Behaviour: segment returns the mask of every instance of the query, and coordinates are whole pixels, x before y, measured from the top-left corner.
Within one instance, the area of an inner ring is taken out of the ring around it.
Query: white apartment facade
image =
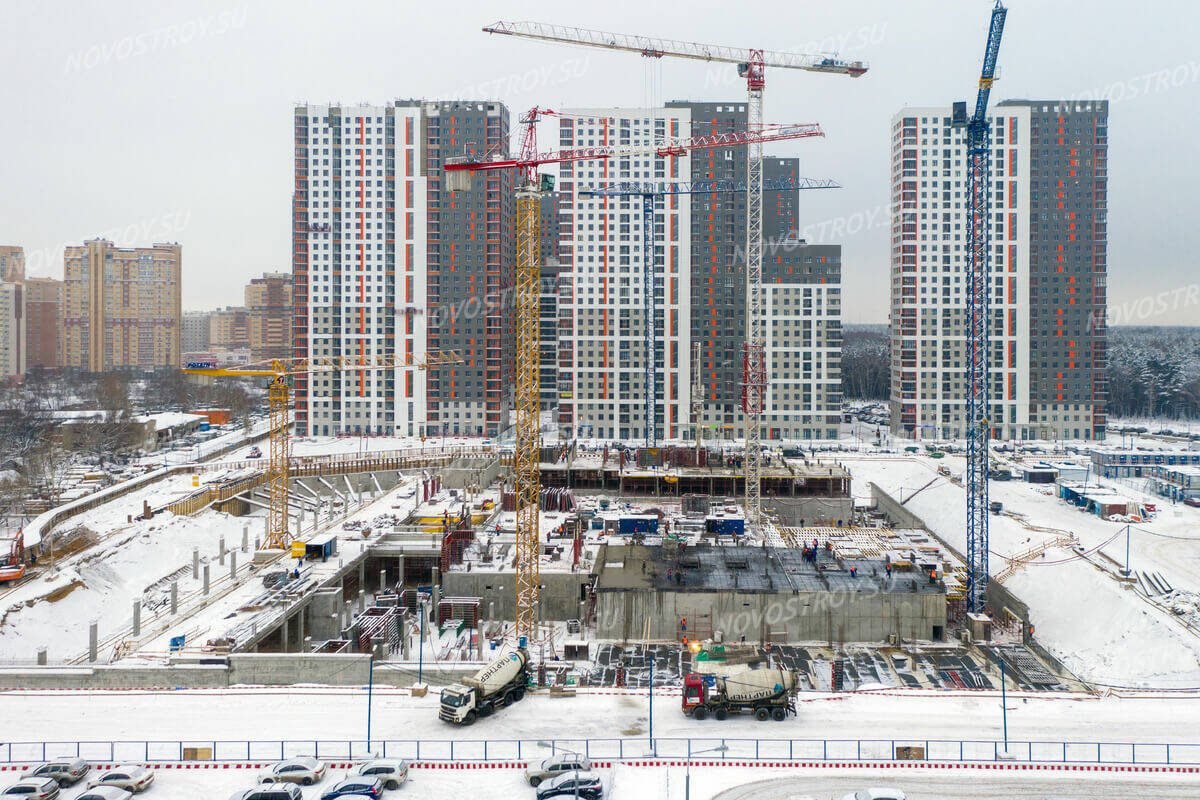
[[[393,356],[398,363],[419,364],[426,355],[426,179],[422,171],[421,114],[419,107],[306,105],[295,108],[296,188],[294,198],[293,258],[294,354],[303,358]],[[414,365],[383,369],[315,372],[296,381],[298,431],[315,435],[360,434],[419,435],[424,432],[427,405],[425,372]]]
[[[641,196],[580,197],[581,189],[626,181],[669,181],[690,180],[690,156],[663,157],[651,154],[560,164],[560,260],[562,269],[559,302],[559,435],[640,440],[645,431],[645,398],[644,296]],[[658,440],[682,438],[690,429],[691,202],[686,196],[666,195],[655,199],[654,223],[657,253],[653,278],[654,320],[655,423]],[[690,135],[690,111],[684,107],[647,109],[575,109],[560,118],[558,146],[564,148],[610,145],[633,149],[666,138]]]
[[[950,126],[951,107],[906,107],[891,119],[891,425],[894,433],[919,438],[956,438],[965,436],[966,413],[965,344],[968,258],[966,130]],[[1027,106],[997,107],[992,121],[991,256],[991,324],[990,369],[993,436],[1004,439],[1031,438],[1029,301],[1030,253],[1027,244],[1030,225],[1030,114]]]

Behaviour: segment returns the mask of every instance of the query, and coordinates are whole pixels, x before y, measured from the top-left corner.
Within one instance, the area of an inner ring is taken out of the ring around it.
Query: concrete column
[[[176,580],[171,583],[170,596],[170,610],[172,615],[178,613],[178,584]]]
[[[210,583],[210,565],[206,563],[203,567],[202,576],[202,591],[205,596],[209,593]]]
[[[141,597],[133,599],[132,608],[132,635],[136,637],[141,635]]]
[[[302,538],[303,511],[297,516],[295,523],[295,538]]]
[[[361,614],[365,609],[365,590],[360,588],[358,598],[358,613]]]
[[[241,549],[243,553],[247,553],[249,545],[249,525],[247,524],[243,526],[242,537],[242,544]]]
[[[385,568],[380,570],[379,576],[380,580],[379,586],[380,588],[380,593],[386,592],[387,585],[386,570]]]
[[[259,537],[256,536],[254,540],[254,549],[257,553],[260,547],[260,541]]]
[[[37,664],[41,666],[48,665],[47,648],[43,647],[37,649]]]
[[[193,548],[192,563],[192,580],[199,580],[199,569],[200,563],[199,550],[198,546]]]
[[[495,601],[490,601],[488,605],[488,630],[490,634],[495,631]]]
[[[95,663],[98,658],[98,620],[94,619],[89,622],[89,635],[88,658],[89,663]]]
[[[365,586],[365,559],[359,561],[358,578],[358,584],[361,591]]]
[[[235,550],[229,552],[230,560],[230,579],[233,580],[236,578],[237,564],[237,551]]]
[[[224,564],[224,560],[226,551],[226,545],[224,536],[222,535],[219,540],[219,563]]]
[[[281,624],[281,648],[282,652],[290,652],[289,631],[289,618],[285,615]]]

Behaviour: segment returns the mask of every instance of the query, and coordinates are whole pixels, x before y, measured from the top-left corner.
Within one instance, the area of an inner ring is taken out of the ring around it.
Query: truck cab
[[[443,689],[441,694],[439,718],[445,721],[457,724],[469,724],[466,719],[470,713],[472,722],[477,715],[475,690],[461,684],[454,684]]]
[[[702,675],[693,673],[685,676],[682,697],[682,711],[686,714],[690,715],[693,709],[706,703],[706,686]]]

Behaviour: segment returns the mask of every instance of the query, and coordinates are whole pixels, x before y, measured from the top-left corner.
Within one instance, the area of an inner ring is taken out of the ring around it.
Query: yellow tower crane
[[[289,549],[293,537],[288,521],[291,387],[289,378],[296,375],[340,371],[372,371],[413,367],[423,369],[462,362],[461,356],[453,351],[429,352],[422,361],[415,362],[391,355],[279,359],[236,367],[219,367],[213,362],[191,362],[183,369],[183,373],[211,377],[264,377],[268,379],[267,387],[270,418],[268,467],[269,507],[265,549]]]

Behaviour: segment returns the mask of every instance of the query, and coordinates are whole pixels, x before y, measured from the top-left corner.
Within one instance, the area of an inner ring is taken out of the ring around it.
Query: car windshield
[[[466,700],[466,696],[450,690],[443,690],[441,697],[441,702],[446,705],[453,707],[458,707],[464,704]]]

